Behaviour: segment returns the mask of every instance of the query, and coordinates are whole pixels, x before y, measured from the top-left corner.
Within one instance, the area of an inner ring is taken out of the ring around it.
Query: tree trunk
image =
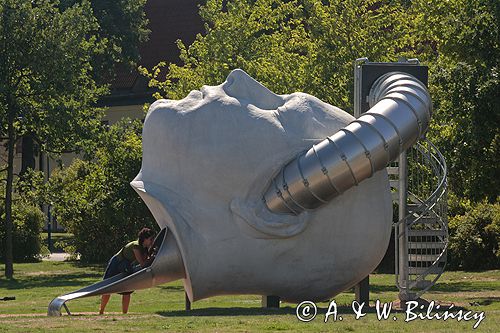
[[[8,116],[8,146],[7,177],[5,203],[5,251],[4,255],[5,259],[5,277],[10,280],[13,276],[13,241],[12,237],[13,231],[12,208],[13,181],[14,175],[14,154],[15,144],[14,113],[9,107]],[[12,106],[7,103],[8,107]]]
[[[22,138],[22,164],[20,174],[21,178],[29,169],[35,170],[34,145],[34,141],[32,135],[28,133],[29,134],[25,134]]]

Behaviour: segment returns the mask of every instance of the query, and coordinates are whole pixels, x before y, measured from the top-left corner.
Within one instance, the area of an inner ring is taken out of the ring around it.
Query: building
[[[141,58],[139,64],[146,68],[150,69],[161,61],[179,63],[179,51],[175,43],[179,39],[188,45],[194,41],[196,34],[203,32],[203,24],[198,14],[198,5],[203,2],[199,0],[149,0],[146,5],[146,14],[149,21],[148,27],[151,32],[148,41],[140,46],[140,54]],[[120,67],[111,88],[111,94],[101,100],[102,105],[107,107],[105,120],[111,124],[124,117],[137,118],[143,117],[142,109],[144,104],[153,102],[153,90],[147,86],[148,80],[136,71],[128,71]]]

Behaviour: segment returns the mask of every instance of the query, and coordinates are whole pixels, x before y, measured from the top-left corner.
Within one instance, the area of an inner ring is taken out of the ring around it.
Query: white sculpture
[[[160,226],[169,228],[177,242],[185,269],[185,287],[191,301],[221,294],[251,294],[276,295],[287,301],[326,299],[356,284],[376,267],[385,253],[391,232],[392,208],[387,173],[382,171],[317,210],[305,212],[297,216],[270,212],[262,200],[263,193],[279,170],[298,154],[350,123],[354,118],[345,112],[303,92],[277,96],[241,70],[233,70],[225,82],[218,86],[205,86],[181,100],[157,100],[150,108],[144,124],[143,137],[143,160],[141,172],[131,184],[146,202]]]
[[[66,301],[78,298],[141,289],[182,278],[190,301],[222,294],[248,294],[275,295],[286,301],[325,300],[353,286],[373,271],[382,258],[388,245],[392,227],[392,204],[386,166],[425,134],[430,120],[431,100],[425,86],[411,75],[398,72],[383,74],[372,86],[370,94],[370,109],[357,119],[343,111],[304,93],[277,96],[241,70],[233,70],[222,85],[202,87],[181,100],[159,100],[152,104],[144,122],[142,169],[131,184],[148,206],[163,232],[159,236],[160,248],[152,265],[128,276],[120,275],[54,299],[49,305],[49,315],[60,315],[60,310]]]

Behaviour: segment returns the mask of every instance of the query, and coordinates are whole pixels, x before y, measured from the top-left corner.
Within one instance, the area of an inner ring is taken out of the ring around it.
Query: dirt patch
[[[432,299],[433,297],[437,299],[439,299],[440,295],[446,295],[447,297],[451,297],[459,299],[460,298],[472,299],[475,298],[483,298],[500,297],[500,291],[495,291],[490,290],[486,291],[476,291],[466,292],[468,291],[460,292],[456,292],[450,293],[448,292],[434,291],[426,293],[424,297],[428,299]]]
[[[59,271],[55,270],[53,271],[47,271],[27,272],[22,275],[24,276],[42,276],[61,275],[67,275],[71,274],[80,273],[80,271],[61,270]]]
[[[95,312],[79,312],[70,316],[66,315],[59,317],[49,317],[45,314],[41,313],[33,314],[0,314],[0,327],[9,327],[15,331],[31,331],[32,328],[57,329],[64,328],[70,330],[73,328],[79,332],[83,327],[86,330],[97,330],[102,331],[104,327],[111,327],[122,322],[121,326],[130,327],[129,331],[143,331],[142,327],[135,327],[131,324],[156,317],[160,317],[159,315],[143,314],[145,315],[135,314],[130,314],[124,315],[119,312],[111,312],[105,315],[100,315]],[[118,330],[123,332],[123,329]]]
[[[123,314],[120,312],[110,312],[100,316],[97,312],[77,312],[70,315],[64,314],[61,317],[67,318],[65,317],[76,319],[85,320],[89,319],[94,320],[99,318],[104,319],[116,318],[117,316],[121,319],[127,320],[140,318],[147,317],[156,316],[158,315],[144,314],[135,314],[131,313],[127,314]],[[0,314],[0,319],[7,318],[23,318],[36,317],[32,319],[43,317],[50,318],[59,318],[57,317],[49,317],[44,313],[28,313],[26,314]]]
[[[32,317],[37,317],[48,316],[45,314],[0,314],[0,318],[15,318]]]

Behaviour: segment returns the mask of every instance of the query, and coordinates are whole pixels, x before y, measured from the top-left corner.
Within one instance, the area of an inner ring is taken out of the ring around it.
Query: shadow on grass
[[[399,292],[399,290],[396,285],[377,285],[371,284],[370,287],[370,292],[380,293],[389,292]]]
[[[467,299],[470,300],[470,305],[475,306],[485,306],[490,305],[494,303],[500,303],[500,297],[473,297]]]
[[[187,311],[183,310],[161,311],[156,313],[159,315],[165,317],[180,317],[199,316],[203,317],[220,316],[251,316],[274,315],[282,315],[295,314],[295,308],[287,307],[276,309],[254,308],[231,307],[225,308],[212,308],[194,309]]]
[[[163,317],[185,317],[196,316],[203,317],[224,316],[228,316],[232,317],[237,316],[242,316],[291,315],[296,315],[296,308],[288,307],[284,307],[277,309],[253,308],[232,307],[224,308],[212,308],[194,309],[188,311],[182,310],[162,311],[155,313]],[[354,312],[351,306],[337,306],[337,314],[342,315],[354,315]],[[365,306],[363,309],[363,313],[377,313],[377,309],[373,306],[369,307]],[[328,310],[328,305],[318,307],[318,315],[325,315]],[[448,310],[449,306],[442,305],[438,310],[434,309],[433,312],[442,312]],[[398,308],[392,307],[391,313],[401,313],[405,311]],[[460,310],[467,310],[464,307],[454,306],[452,310],[454,312]],[[427,309],[423,310],[415,309],[414,312],[420,312],[425,313]]]
[[[50,275],[35,276],[23,277],[19,279],[0,279],[0,289],[14,290],[25,289],[60,287],[67,287],[72,286],[79,287],[93,283],[88,281],[89,279],[96,280],[93,282],[96,282],[102,278],[102,274],[92,273],[85,273],[83,274],[72,274]]]
[[[387,292],[399,292],[399,291],[396,285],[379,285],[371,283],[369,287],[370,288],[370,292],[380,293]],[[355,292],[354,288],[352,288],[344,291],[341,293],[351,294],[355,294]]]
[[[486,291],[494,291],[498,290],[498,285],[493,283],[490,281],[486,282],[480,281],[475,282],[471,281],[441,282],[438,280],[437,284],[432,287],[429,291],[431,292],[446,293],[463,292]],[[399,291],[396,285],[380,285],[370,284],[370,292],[378,293],[393,292],[397,292]],[[344,292],[350,293],[354,293],[353,288]]]
[[[15,271],[14,279],[7,279],[3,276],[0,276],[0,289],[14,290],[25,289],[47,288],[58,287],[79,287],[88,285],[96,282],[102,279],[103,264],[89,264],[77,262],[70,262],[69,265],[70,266],[80,269],[84,268],[86,272],[75,272],[75,270],[68,267],[68,262],[54,262],[50,264],[52,268],[45,272],[45,267],[40,267],[41,271]]]
[[[107,265],[107,263],[87,263],[79,261],[70,261],[71,265],[79,268],[83,268],[87,269],[98,270],[104,272],[105,269]]]
[[[165,285],[161,285],[156,287],[167,291],[184,291],[184,287],[182,286],[175,286]]]
[[[467,281],[459,282],[441,282],[437,281],[439,282],[429,290],[432,292],[441,292],[445,293],[462,292],[485,291],[494,291],[498,290],[498,285],[494,284],[490,282],[480,282],[482,281],[474,282],[465,282]]]

